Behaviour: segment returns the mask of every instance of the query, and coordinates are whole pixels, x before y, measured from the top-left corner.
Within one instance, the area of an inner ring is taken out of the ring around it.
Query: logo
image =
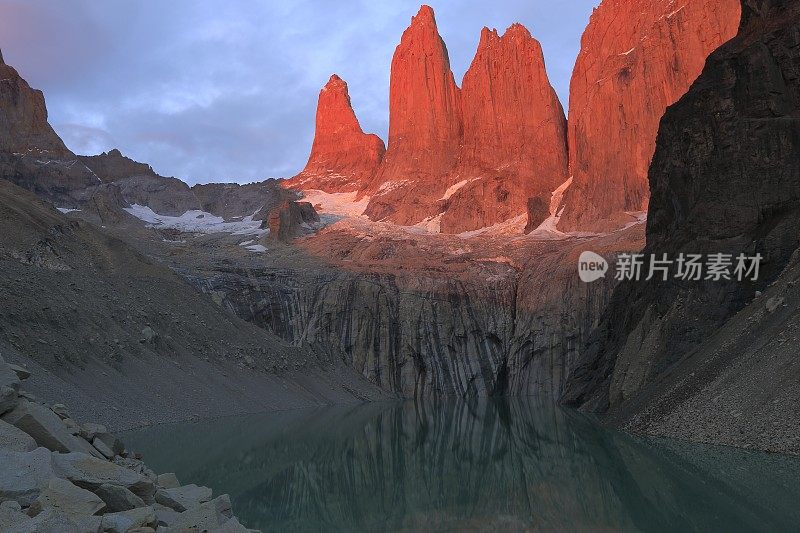
[[[605,277],[609,269],[609,264],[603,257],[593,252],[587,251],[580,254],[578,269],[579,275],[581,280],[586,283],[591,283]]]

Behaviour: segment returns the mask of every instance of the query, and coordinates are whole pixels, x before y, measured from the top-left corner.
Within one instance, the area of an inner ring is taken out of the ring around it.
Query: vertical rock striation
[[[453,76],[446,47],[438,32],[433,9],[423,5],[403,35],[392,62],[390,89],[390,120],[388,149],[375,179],[361,193],[372,196],[365,213],[374,220],[385,220],[406,225],[414,224],[437,213],[436,203],[448,187],[443,179],[454,167],[458,159],[462,136],[461,95]]]
[[[291,188],[316,189],[331,193],[356,191],[370,182],[382,161],[385,151],[384,143],[378,136],[364,133],[352,107],[346,82],[334,74],[320,93],[316,118],[316,131],[311,153],[307,164],[302,172],[287,182]]]
[[[565,208],[559,227],[564,231],[613,229],[631,220],[625,213],[646,210],[648,202],[647,172],[653,155],[659,122],[665,110],[682,96],[700,73],[709,54],[736,34],[741,12],[739,0],[604,0],[594,13],[582,40],[582,45],[571,83],[569,132],[570,166],[573,182],[565,197]]]
[[[465,75],[462,87],[462,100],[464,139],[458,166],[448,179],[448,185],[462,184],[444,203],[441,230],[446,233],[458,233],[482,228],[526,213],[529,199],[536,197],[549,198],[553,190],[566,180],[568,160],[566,138],[567,123],[562,106],[547,76],[541,45],[523,25],[513,24],[502,37],[496,31],[484,28],[475,58]]]

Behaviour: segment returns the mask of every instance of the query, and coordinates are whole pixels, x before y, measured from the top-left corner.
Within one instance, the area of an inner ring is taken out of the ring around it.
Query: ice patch
[[[267,251],[267,249],[265,246],[258,244],[254,245],[252,245],[246,246],[246,249],[254,253],[263,253]]]
[[[66,214],[72,212],[78,212],[82,211],[80,209],[64,208],[56,208],[57,210],[63,214]]]
[[[150,207],[135,204],[123,210],[147,223],[152,227],[162,229],[172,229],[188,233],[214,234],[219,233],[229,233],[235,235],[245,235],[260,236],[266,234],[267,230],[261,229],[261,221],[253,220],[258,211],[252,215],[243,217],[241,221],[225,222],[223,218],[200,210],[191,210],[180,216],[174,216],[160,215],[154,212]]]

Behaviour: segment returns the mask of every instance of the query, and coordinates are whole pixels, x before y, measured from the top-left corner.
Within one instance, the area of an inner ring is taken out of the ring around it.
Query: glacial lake
[[[149,466],[158,472],[175,472],[182,483],[204,485],[231,496],[235,513],[247,527],[273,532],[492,531],[720,531],[797,531],[800,527],[800,459],[656,439],[641,439],[600,427],[590,417],[531,399],[513,399],[365,405],[282,412],[148,428],[123,435],[129,448],[143,453]]]

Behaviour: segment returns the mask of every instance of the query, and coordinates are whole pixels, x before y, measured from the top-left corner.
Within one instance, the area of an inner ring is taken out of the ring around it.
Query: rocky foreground
[[[76,533],[179,532],[248,532],[232,514],[230,498],[226,494],[214,498],[211,488],[180,484],[173,473],[157,475],[144,464],[139,456],[129,452],[121,441],[108,432],[103,425],[89,423],[81,424],[71,418],[65,406],[60,404],[49,406],[39,403],[34,396],[21,390],[21,383],[30,377],[30,371],[20,366],[9,364],[0,358],[0,491],[0,531],[11,533],[38,532]]]

